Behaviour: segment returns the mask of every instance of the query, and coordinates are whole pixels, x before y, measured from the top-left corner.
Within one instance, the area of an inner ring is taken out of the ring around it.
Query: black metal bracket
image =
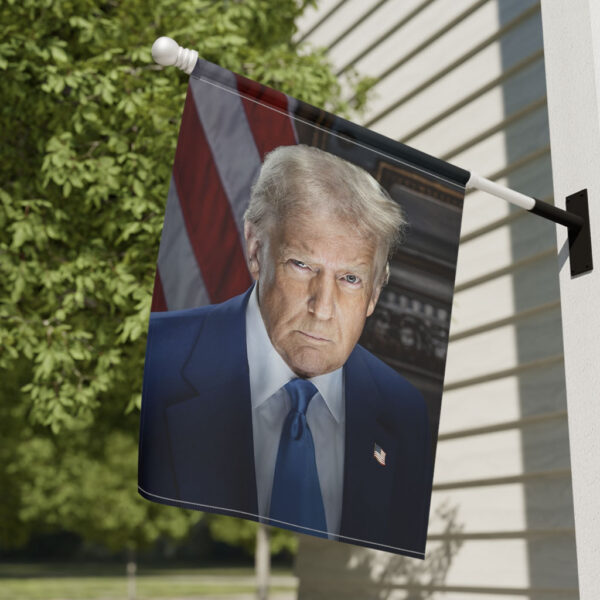
[[[535,206],[529,211],[554,222],[568,227],[569,249],[571,277],[593,270],[593,264],[587,190],[587,189],[585,189],[566,197],[566,211],[542,201],[535,199]]]
[[[571,274],[572,276],[591,271],[593,267],[591,236],[588,201],[587,188],[565,198],[567,211],[582,218],[584,222],[580,228],[569,227],[568,233]]]

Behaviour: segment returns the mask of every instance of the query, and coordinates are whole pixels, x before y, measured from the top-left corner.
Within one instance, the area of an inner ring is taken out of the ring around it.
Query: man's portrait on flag
[[[177,148],[160,247],[146,353],[140,439],[139,493],[156,502],[247,518],[303,533],[424,558],[435,449],[464,189],[457,184],[407,163],[394,154],[394,142],[200,59],[191,77]]]

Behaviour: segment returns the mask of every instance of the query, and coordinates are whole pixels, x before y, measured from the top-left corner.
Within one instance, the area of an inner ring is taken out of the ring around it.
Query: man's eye
[[[360,278],[357,276],[352,274],[348,274],[344,276],[344,278],[348,283],[352,284],[356,284],[360,283]]]
[[[308,269],[308,265],[307,265],[301,261],[293,259],[291,261],[293,265],[301,269]]]

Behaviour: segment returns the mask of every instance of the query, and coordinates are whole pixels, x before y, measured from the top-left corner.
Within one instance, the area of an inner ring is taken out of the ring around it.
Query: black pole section
[[[585,222],[582,217],[558,208],[546,202],[535,199],[535,205],[529,212],[537,215],[569,228],[570,229],[580,229],[584,226]]]

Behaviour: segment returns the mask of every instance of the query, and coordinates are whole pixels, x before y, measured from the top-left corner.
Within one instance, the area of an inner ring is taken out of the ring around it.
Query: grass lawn
[[[80,566],[58,565],[0,565],[0,600],[127,600],[127,581],[123,568],[120,574],[115,567],[84,565]],[[154,598],[178,598],[243,594],[251,594],[255,591],[253,570],[244,568],[180,569],[146,569],[142,568],[136,578],[136,598],[140,600]],[[274,571],[272,592],[292,592],[295,588],[295,583],[289,571]]]

